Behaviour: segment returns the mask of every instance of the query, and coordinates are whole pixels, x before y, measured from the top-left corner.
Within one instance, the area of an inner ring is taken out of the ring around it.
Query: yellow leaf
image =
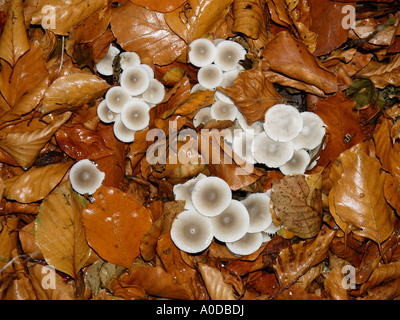
[[[213,300],[236,300],[234,293],[233,287],[229,284],[224,282],[223,274],[216,268],[211,267],[205,264],[199,263],[198,268],[201,275],[205,284],[210,297]]]

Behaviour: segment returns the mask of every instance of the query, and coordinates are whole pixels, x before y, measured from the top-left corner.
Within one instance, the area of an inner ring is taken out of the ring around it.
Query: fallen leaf
[[[376,267],[373,271],[367,282],[364,283],[361,287],[361,293],[363,293],[369,289],[373,287],[381,284],[381,283],[390,281],[396,279],[398,279],[400,275],[400,263],[399,261],[381,265]]]
[[[199,263],[198,266],[199,271],[206,286],[209,295],[212,300],[236,300],[234,293],[233,287],[229,284],[224,282],[224,279],[221,271],[214,267],[208,266],[207,264]]]
[[[81,213],[87,202],[87,200],[73,191],[69,181],[67,180],[45,197],[40,207],[38,215],[35,222],[35,232],[36,240],[40,248],[47,263],[56,269],[69,275],[75,279],[78,275],[78,273],[88,259],[91,251],[86,242]]]
[[[188,0],[178,0],[168,1],[148,0],[129,0],[133,3],[139,6],[145,7],[146,9],[154,11],[163,12],[169,12],[173,11],[178,8],[186,2]]]
[[[116,188],[101,186],[92,196],[93,202],[87,204],[82,213],[82,218],[86,233],[86,238],[90,246],[105,260],[114,264],[130,268],[133,261],[139,254],[139,250],[140,242],[143,236],[149,229],[152,223],[151,217],[148,211],[132,196]],[[100,232],[101,237],[97,236]]]
[[[232,10],[235,18],[234,23],[232,30],[237,33],[241,33],[250,38],[255,39],[259,38],[262,28],[265,24],[266,17],[264,16],[265,4],[263,1],[257,0],[242,0],[238,1],[234,1]]]

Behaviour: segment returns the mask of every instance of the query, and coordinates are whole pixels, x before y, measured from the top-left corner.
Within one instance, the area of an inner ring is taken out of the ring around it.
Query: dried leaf
[[[273,211],[276,218],[285,228],[301,238],[310,238],[315,236],[320,230],[322,222],[322,217],[321,213],[314,202],[322,200],[319,192],[310,193],[310,189],[303,175],[294,175],[292,176],[287,176],[282,179],[273,182],[272,187],[271,200],[273,204]],[[310,194],[313,205],[312,207],[307,201]]]
[[[152,223],[151,217],[148,211],[132,196],[115,188],[102,186],[92,195],[93,203],[87,204],[82,213],[83,222],[86,232],[86,237],[89,244],[103,259],[114,264],[130,268],[133,261],[138,255],[140,242],[143,236],[149,229]]]
[[[224,282],[224,279],[221,271],[216,268],[209,266],[205,264],[199,263],[198,266],[199,271],[205,283],[209,295],[212,300],[236,300],[234,293],[233,287],[229,284]]]
[[[81,213],[87,202],[87,200],[73,191],[69,181],[66,181],[50,193],[43,201],[40,207],[38,215],[35,222],[35,232],[36,240],[48,264],[52,266],[56,269],[76,278],[79,271],[88,259],[91,251],[86,242]]]
[[[376,267],[373,271],[367,282],[364,283],[361,287],[361,293],[363,293],[369,289],[382,283],[383,282],[387,282],[392,280],[397,279],[400,277],[400,262],[397,261],[382,265]]]
[[[250,38],[255,39],[259,38],[262,28],[265,24],[266,17],[264,16],[265,4],[263,1],[257,0],[241,0],[239,1],[233,1],[233,7],[234,23],[232,31],[237,33],[241,33]]]
[[[343,286],[342,282],[344,277],[344,275],[342,272],[342,267],[336,266],[332,268],[324,282],[324,287],[325,289],[332,299],[339,300],[348,300],[349,298],[348,299],[347,289]]]
[[[15,176],[6,180],[5,181],[5,190],[4,194],[5,198],[23,203],[29,203],[41,200],[51,192],[62,179],[68,170],[72,165],[74,161],[66,161],[68,162],[52,164],[42,167],[36,168],[32,168],[20,175]]]
[[[173,11],[178,8],[186,2],[188,0],[178,0],[168,1],[148,0],[129,0],[136,5],[144,7],[149,10],[161,12],[169,12]]]

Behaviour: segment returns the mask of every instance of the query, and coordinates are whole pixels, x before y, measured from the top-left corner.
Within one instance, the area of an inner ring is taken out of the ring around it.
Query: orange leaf
[[[89,244],[103,259],[115,264],[130,268],[133,261],[139,254],[139,248],[142,237],[151,227],[152,222],[150,213],[132,196],[116,188],[101,186],[93,195],[93,203],[88,203],[83,212],[83,222],[86,232],[86,237]]]
[[[167,1],[151,0],[129,0],[136,5],[144,7],[149,10],[161,12],[169,12],[173,11],[178,8],[186,2],[188,0],[171,0]]]

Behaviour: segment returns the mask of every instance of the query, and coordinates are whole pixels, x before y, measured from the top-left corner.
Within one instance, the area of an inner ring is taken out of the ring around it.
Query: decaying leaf
[[[207,290],[212,300],[236,300],[234,294],[233,287],[229,284],[224,282],[223,274],[218,269],[209,266],[205,264],[199,264],[198,267],[201,274],[205,283]]]

